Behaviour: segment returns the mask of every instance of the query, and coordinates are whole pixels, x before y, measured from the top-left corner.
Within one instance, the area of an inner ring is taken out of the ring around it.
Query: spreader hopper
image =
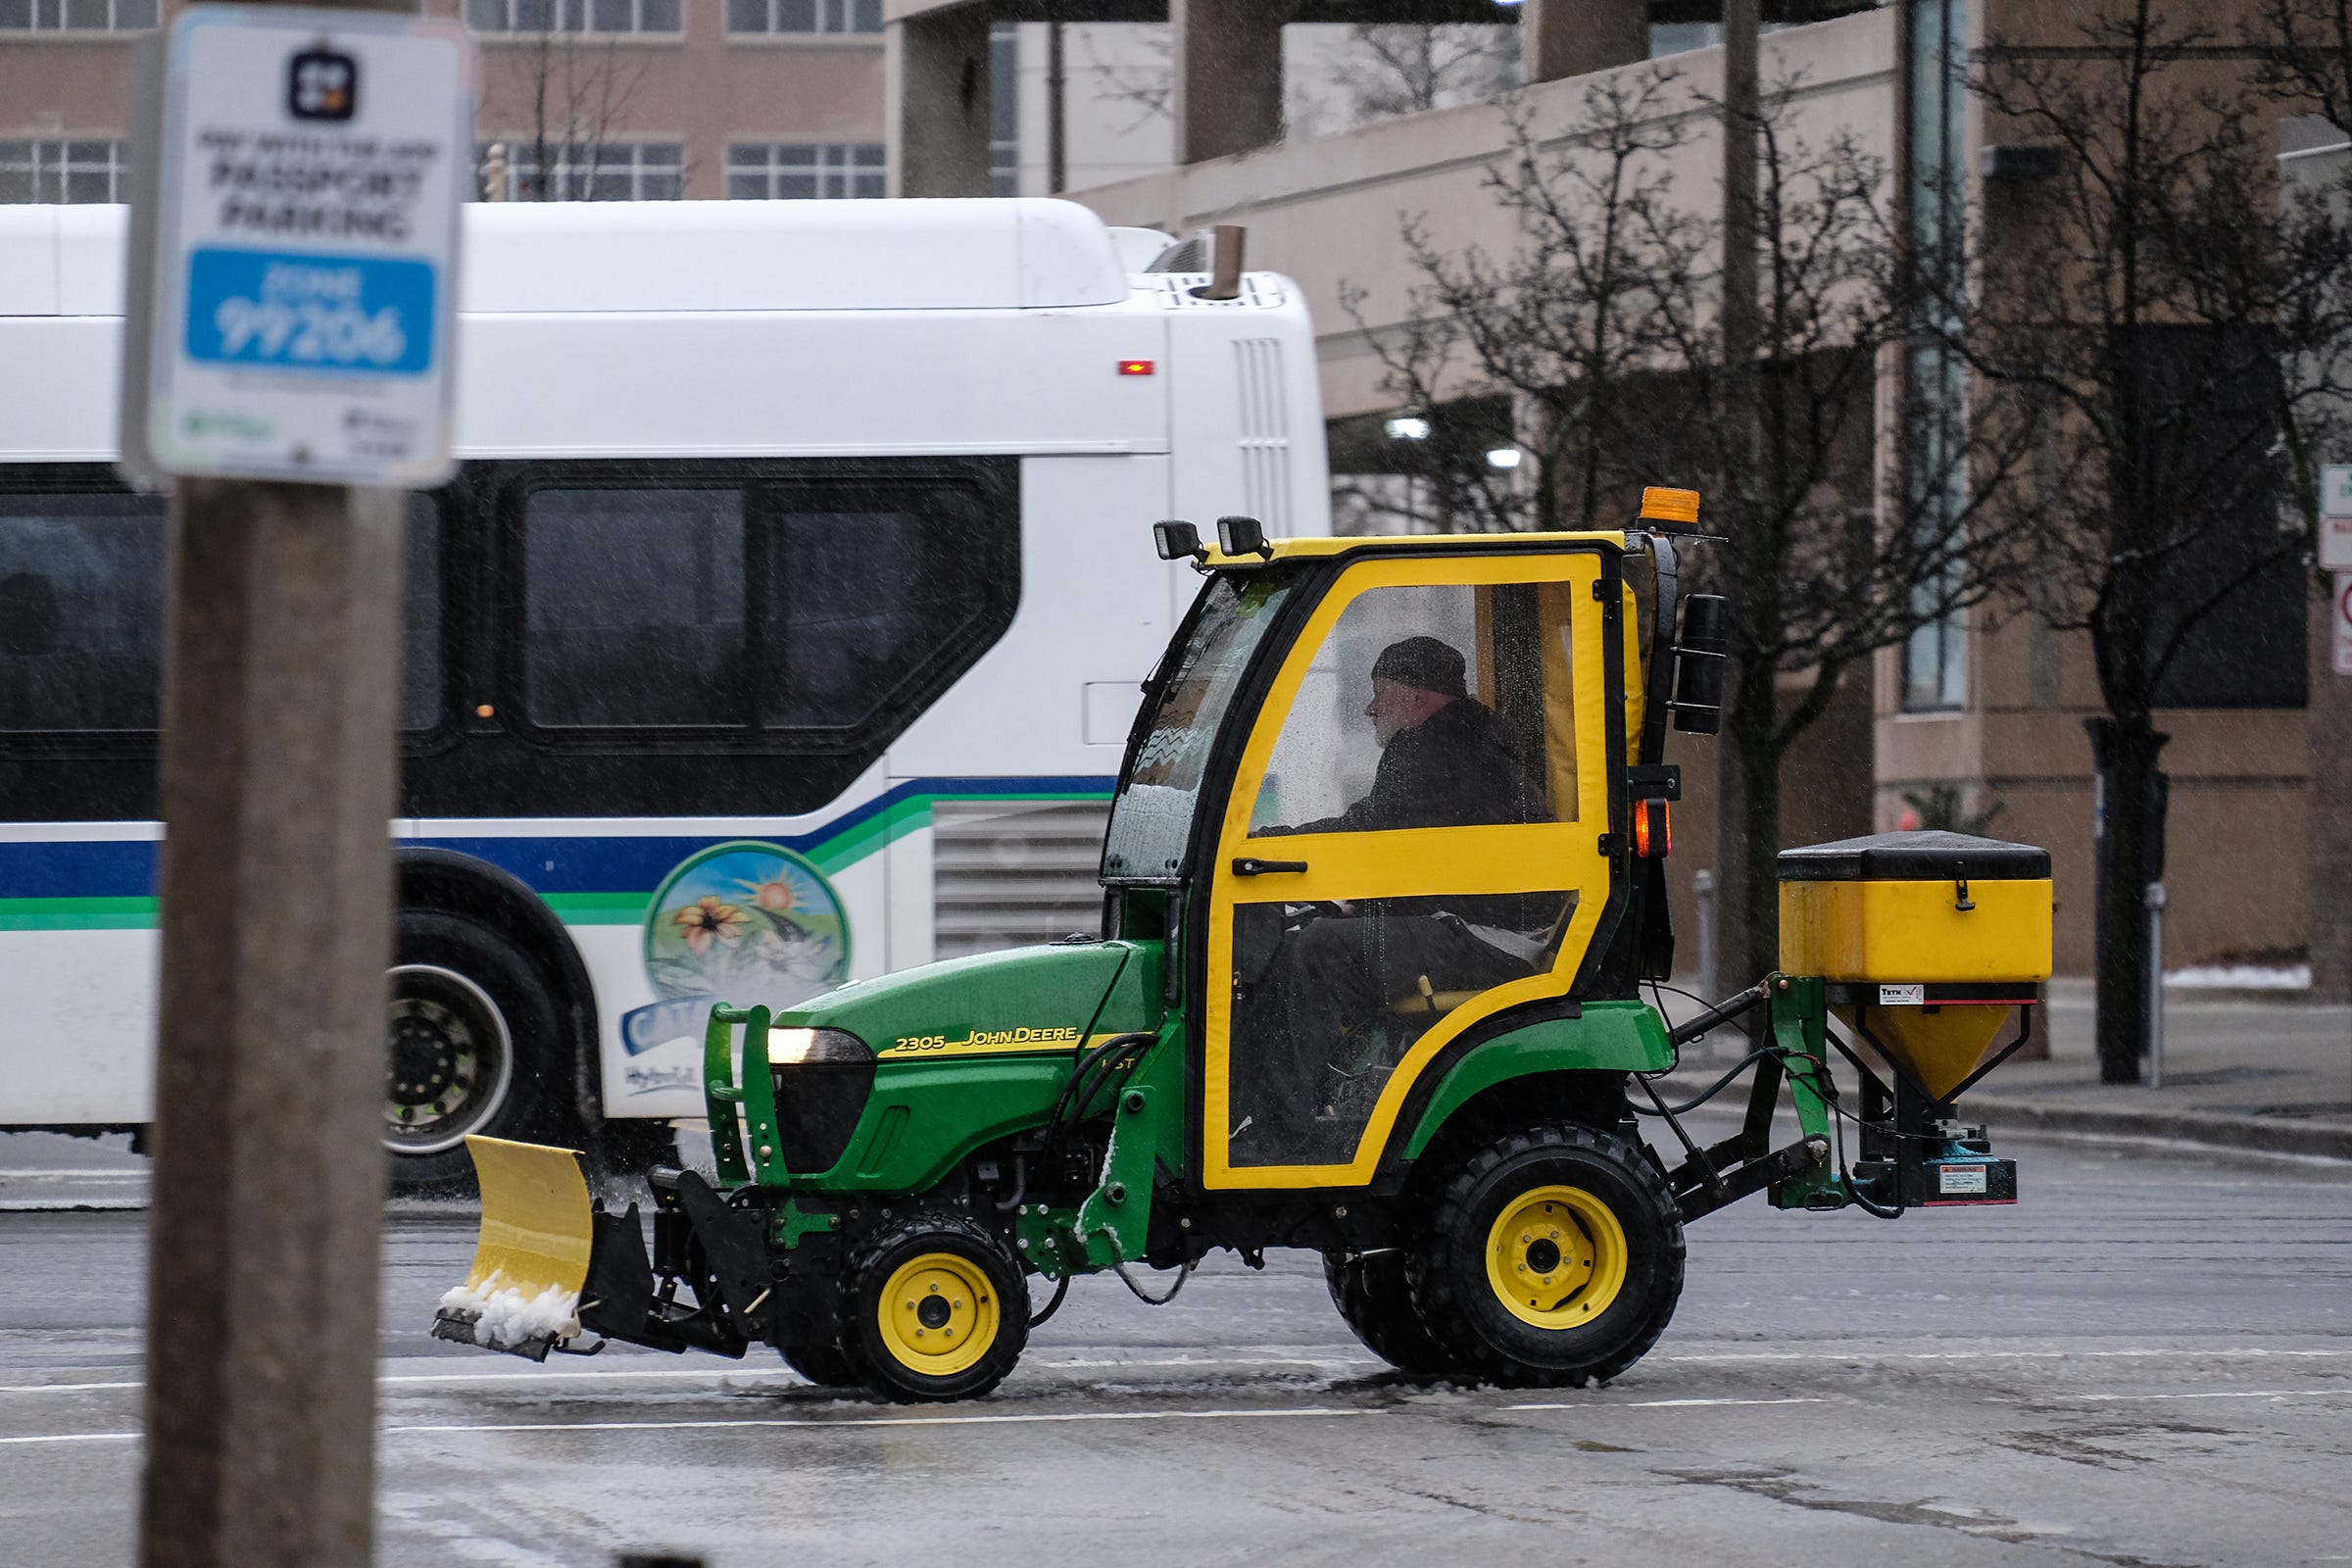
[[[1823,977],[1834,1014],[1879,1050],[1933,1102],[1948,1101],[1970,1079],[2016,1007],[2034,1004],[2051,969],[2052,899],[2048,853],[2038,848],[1947,832],[1899,832],[1784,851],[1779,857],[1781,966],[1785,973]]]
[[[1960,1117],[1957,1098],[2026,1041],[2051,964],[2053,902],[2047,851],[1949,832],[1910,832],[1869,836],[1787,851],[1779,855],[1781,965],[1785,975],[1817,977],[1825,1004],[1859,1045],[1847,1052],[1861,1076],[1861,1133],[1866,1157],[1854,1165],[1850,1183],[1858,1201],[1899,1207],[2015,1201],[2014,1163],[1992,1157],[1983,1131]],[[1891,1083],[1881,1083],[1860,1049],[1874,1050],[1891,1071]],[[2014,1016],[2019,1027],[2003,1039],[2004,1025]]]

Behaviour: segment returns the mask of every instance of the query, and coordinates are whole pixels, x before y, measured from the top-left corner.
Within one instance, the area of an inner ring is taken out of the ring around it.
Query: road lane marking
[[[2252,1348],[2210,1349],[2178,1347],[2174,1348],[2066,1350],[1982,1350],[1934,1352],[1862,1350],[1841,1352],[1708,1352],[1645,1356],[1643,1363],[1714,1364],[1893,1361],[1958,1362],[2011,1359],[2119,1359],[2164,1357],[2201,1360],[2281,1358],[2352,1358],[2352,1349]]]
[[[2352,1386],[2328,1389],[2235,1391],[2126,1394],[2089,1394],[2073,1396],[2075,1399],[2084,1402],[2097,1401],[2181,1400],[2192,1399],[2328,1397],[2352,1396]]]
[[[531,1432],[701,1430],[738,1428],[798,1428],[949,1426],[1181,1420],[1284,1418],[1355,1418],[1385,1415],[1385,1410],[1331,1407],[1257,1410],[1232,1409],[1174,1411],[1051,1412],[961,1416],[827,1418],[757,1418],[662,1421],[565,1422],[494,1424],[417,1424],[386,1426],[382,1431],[395,1434],[518,1433]]]
[[[1391,1413],[1384,1410],[1329,1407],[1288,1409],[1027,1413],[961,1416],[807,1418],[759,1418],[654,1421],[509,1423],[391,1424],[378,1427],[379,1435],[510,1434],[547,1432],[614,1432],[785,1428],[856,1428],[929,1427],[1186,1420],[1223,1420],[1377,1417]],[[11,1446],[91,1442],[135,1442],[137,1432],[39,1435],[0,1438],[0,1444]]]
[[[1801,1397],[1756,1398],[1720,1398],[1694,1397],[1638,1401],[1593,1400],[1522,1403],[1503,1406],[1506,1410],[1592,1410],[1614,1409],[1783,1405],[1830,1402],[1826,1397]]]
[[[2214,1349],[2169,1348],[2087,1350],[2003,1350],[1929,1352],[1863,1351],[1841,1352],[1729,1352],[1648,1356],[1643,1364],[1862,1364],[1892,1361],[1964,1362],[2002,1360],[2082,1360],[2165,1358],[2193,1361],[2282,1359],[2352,1359],[2352,1349],[2245,1348]],[[633,1380],[803,1383],[787,1370],[669,1368],[378,1375],[378,1386],[585,1384]],[[1336,1354],[1325,1356],[1278,1356],[1031,1359],[1026,1366],[1068,1370],[1174,1369],[1278,1365],[1386,1365],[1373,1358]],[[0,1395],[135,1391],[145,1388],[141,1381],[0,1385]]]

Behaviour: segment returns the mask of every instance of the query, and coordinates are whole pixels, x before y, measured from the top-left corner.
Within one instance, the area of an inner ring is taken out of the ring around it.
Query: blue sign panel
[[[208,247],[192,251],[189,268],[185,353],[193,361],[282,369],[422,376],[434,362],[437,283],[434,265],[419,260],[275,253]]]

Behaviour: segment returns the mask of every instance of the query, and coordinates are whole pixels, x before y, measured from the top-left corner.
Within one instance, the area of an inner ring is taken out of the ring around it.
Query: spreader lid
[[[1778,878],[1783,882],[1941,880],[2042,880],[2050,877],[2050,857],[2045,849],[1946,831],[1912,831],[1872,835],[1781,851],[1778,857]]]

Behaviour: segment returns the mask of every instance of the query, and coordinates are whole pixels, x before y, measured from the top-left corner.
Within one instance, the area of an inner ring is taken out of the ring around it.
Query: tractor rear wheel
[[[1334,1304],[1360,1342],[1395,1368],[1409,1375],[1431,1377],[1461,1372],[1464,1357],[1444,1345],[1425,1324],[1411,1297],[1406,1251],[1392,1250],[1349,1256],[1337,1252],[1325,1254],[1325,1276]]]
[[[866,1386],[882,1397],[903,1402],[955,1400],[986,1395],[1013,1368],[1026,1343],[1029,1298],[1020,1268],[998,1236],[966,1218],[918,1214],[885,1230],[859,1250],[849,1273],[839,1341],[861,1369]]]
[[[1670,1320],[1684,1281],[1685,1242],[1678,1209],[1655,1168],[1621,1138],[1578,1125],[1557,1123],[1511,1133],[1472,1154],[1446,1184],[1434,1207],[1428,1243],[1413,1274],[1415,1300],[1425,1321],[1448,1326],[1448,1336],[1480,1375],[1508,1386],[1581,1386],[1621,1375],[1655,1344]]]
[[[792,1370],[820,1388],[858,1388],[867,1381],[854,1359],[835,1343],[829,1341],[787,1344],[779,1348],[782,1358]]]

